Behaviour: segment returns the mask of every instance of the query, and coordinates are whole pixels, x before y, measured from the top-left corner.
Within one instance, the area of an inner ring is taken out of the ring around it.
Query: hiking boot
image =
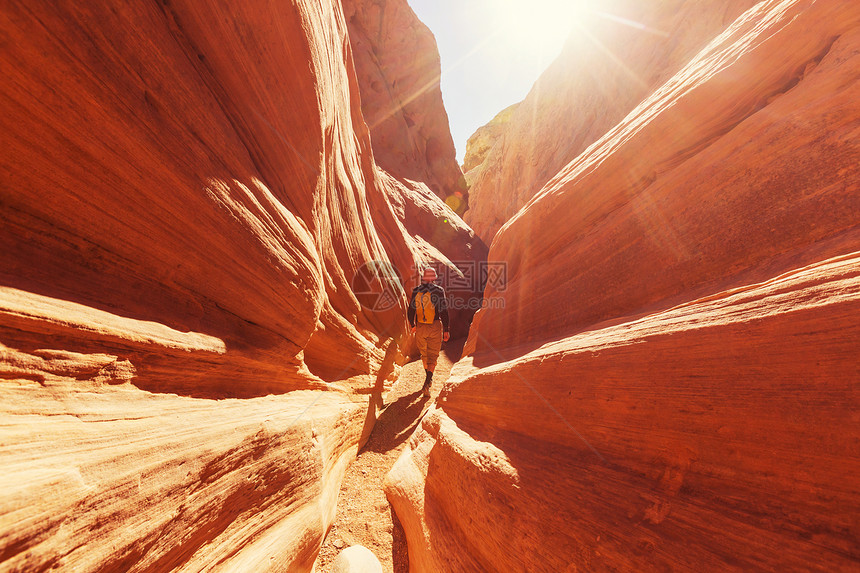
[[[424,384],[422,390],[425,396],[430,397],[430,390],[432,383],[433,372],[428,370],[424,370],[426,375]]]

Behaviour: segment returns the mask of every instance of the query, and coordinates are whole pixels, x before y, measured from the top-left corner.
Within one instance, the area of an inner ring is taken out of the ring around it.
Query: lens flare
[[[547,62],[555,58],[564,42],[576,25],[580,22],[585,10],[584,2],[580,0],[497,0],[500,32],[506,42],[519,51]]]

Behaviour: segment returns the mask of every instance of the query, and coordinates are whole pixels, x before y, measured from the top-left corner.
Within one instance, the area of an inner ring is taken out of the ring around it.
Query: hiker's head
[[[423,282],[427,283],[435,281],[437,277],[437,274],[434,268],[430,267],[424,269],[422,277]]]

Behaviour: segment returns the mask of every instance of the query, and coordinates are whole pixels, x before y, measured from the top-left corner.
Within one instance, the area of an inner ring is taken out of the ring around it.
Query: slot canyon
[[[442,66],[436,38],[405,0],[9,0],[0,7],[0,123],[0,572],[595,572],[860,571],[860,2],[849,0],[615,0],[594,3],[522,101],[504,109],[469,139],[461,166],[440,86]],[[425,374],[408,316],[410,295],[427,266],[435,268],[449,296],[450,330],[430,392],[420,393]]]

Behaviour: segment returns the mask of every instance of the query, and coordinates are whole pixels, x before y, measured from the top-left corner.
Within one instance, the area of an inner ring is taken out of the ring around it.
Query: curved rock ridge
[[[333,516],[340,478],[374,423],[376,399],[408,345],[404,310],[413,267],[434,262],[457,273],[454,261],[486,256],[486,248],[444,202],[417,183],[400,183],[375,165],[341,4],[336,1],[275,3],[177,0],[166,3],[48,2],[6,3],[0,11],[5,40],[0,56],[6,75],[2,88],[0,187],[0,384],[3,394],[0,464],[0,569],[102,571],[310,571]],[[436,236],[418,234],[435,226]]]
[[[373,151],[378,164],[397,178],[423,182],[435,193],[447,201],[460,214],[466,209],[465,183],[459,166],[440,87],[441,64],[434,35],[418,18],[405,0],[342,0],[344,8],[361,92],[362,110],[371,131]]]
[[[858,190],[860,146],[855,137],[860,106],[854,95],[857,81],[854,32],[860,8],[833,1],[808,4],[799,1],[780,4],[762,3],[746,14],[695,59],[600,140],[553,178],[542,192],[500,230],[491,248],[490,259],[506,262],[508,279],[501,290],[490,287],[485,297],[498,301],[480,313],[484,349],[541,343],[608,320],[671,305],[729,287],[767,279],[789,269],[853,250],[860,206]]]
[[[470,332],[467,352],[386,481],[386,492],[406,530],[412,571],[641,571],[854,570],[860,562],[858,523],[860,488],[850,477],[860,470],[857,424],[860,341],[860,190],[858,82],[860,78],[860,5],[832,0],[773,1],[755,5],[608,133],[552,179],[495,237],[488,259],[507,263],[507,284],[490,286]]]
[[[645,2],[634,0],[614,0],[593,3],[571,35],[558,59],[543,73],[511,119],[508,127],[483,161],[484,168],[471,175],[470,207],[464,218],[488,245],[500,227],[531,199],[555,174],[618,123],[644,99],[684,66],[711,40],[759,0],[664,0]]]
[[[338,479],[357,450],[367,407],[342,393],[301,391],[247,400],[197,400],[172,394],[146,393],[128,385],[100,389],[98,385],[127,380],[107,375],[103,366],[98,380],[91,376],[101,365],[102,357],[43,350],[29,356],[0,346],[4,382],[2,512],[3,571],[28,571],[52,568],[81,571],[311,571],[318,546],[334,516],[332,510],[338,491]]]
[[[458,362],[435,407],[425,418],[386,479],[386,493],[406,531],[411,571],[850,571],[860,559],[856,518],[860,503],[860,491],[853,477],[860,468],[857,428],[860,334],[860,252],[812,265],[761,284],[725,292],[640,319],[555,341],[517,359],[482,368],[478,356]]]

